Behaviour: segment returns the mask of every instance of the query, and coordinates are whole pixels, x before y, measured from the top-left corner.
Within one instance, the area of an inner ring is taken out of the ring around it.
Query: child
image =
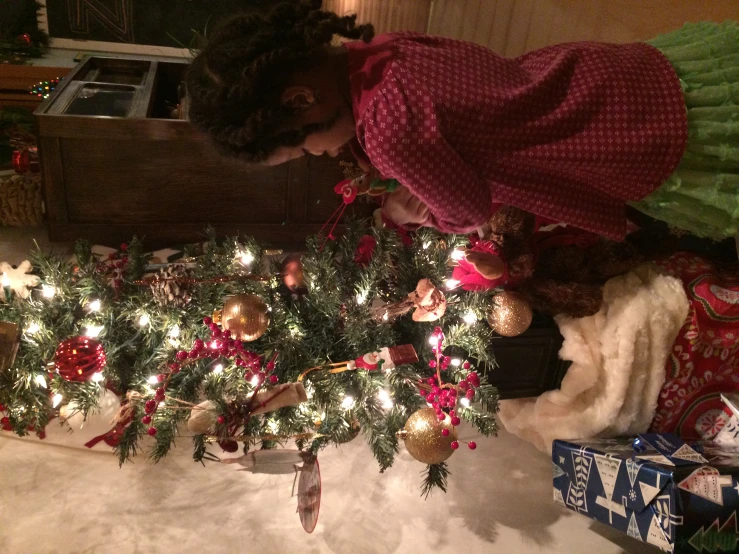
[[[215,33],[191,66],[187,81],[191,122],[208,132],[224,153],[272,166],[307,154],[335,156],[347,143],[365,167],[374,166],[384,177],[397,179],[404,186],[387,197],[385,212],[396,223],[408,226],[429,225],[446,232],[468,233],[482,226],[499,205],[507,204],[620,241],[626,233],[625,209],[628,204],[674,226],[717,239],[735,235],[739,229],[739,29],[735,22],[694,24],[650,42],[621,45],[586,42],[552,46],[512,59],[503,58],[483,47],[460,41],[414,34],[374,35],[372,25],[355,25],[355,18],[320,11],[320,0],[278,6],[267,18],[254,15],[238,17]],[[336,36],[358,40],[337,46],[331,41]]]

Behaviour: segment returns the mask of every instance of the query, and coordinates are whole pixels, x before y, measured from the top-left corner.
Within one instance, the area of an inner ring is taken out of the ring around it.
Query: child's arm
[[[428,208],[418,197],[414,195],[405,187],[401,186],[393,192],[388,194],[383,204],[383,214],[394,223],[400,226],[419,226],[425,224],[429,217],[429,212]]]

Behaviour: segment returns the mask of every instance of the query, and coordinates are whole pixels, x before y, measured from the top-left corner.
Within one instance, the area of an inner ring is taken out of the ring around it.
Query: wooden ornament
[[[526,331],[531,324],[533,317],[533,313],[530,305],[520,294],[510,291],[504,291],[493,298],[494,305],[488,317],[489,324],[499,335],[507,337],[514,337],[519,335]]]
[[[20,341],[20,332],[17,324],[8,322],[0,322],[0,371],[10,369],[15,360]]]
[[[299,255],[291,255],[286,258],[283,263],[281,272],[284,285],[292,292],[305,292],[306,289],[302,263],[301,259]]]
[[[220,321],[224,330],[230,330],[234,339],[248,342],[256,340],[266,332],[269,324],[268,307],[259,296],[252,294],[240,294],[232,297],[226,301],[220,313]]]

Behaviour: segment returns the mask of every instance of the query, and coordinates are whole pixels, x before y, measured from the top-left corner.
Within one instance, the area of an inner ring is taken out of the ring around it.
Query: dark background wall
[[[220,22],[239,13],[267,11],[281,0],[47,0],[47,10],[49,33],[52,38],[60,38],[177,47],[195,47],[193,38],[196,33],[201,34]],[[9,0],[2,0],[3,4]]]

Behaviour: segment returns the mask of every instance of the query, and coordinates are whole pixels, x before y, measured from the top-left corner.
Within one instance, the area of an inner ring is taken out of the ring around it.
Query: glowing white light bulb
[[[379,389],[377,396],[378,400],[381,402],[384,409],[390,409],[393,407],[394,403],[390,394],[386,389]]]
[[[365,293],[358,293],[356,296],[356,300],[359,305],[360,303],[360,305],[364,303],[367,297],[367,294]]]
[[[478,320],[477,316],[472,311],[468,312],[463,316],[463,320],[466,324],[471,325],[477,322]]]
[[[215,374],[219,374],[223,372],[224,368],[225,367],[221,364],[217,364],[213,369],[212,373]]]
[[[33,322],[27,327],[26,332],[27,334],[31,334],[31,335],[36,333],[40,330],[40,326],[35,322]]]
[[[348,410],[352,408],[354,406],[355,402],[354,398],[352,396],[346,395],[343,399],[341,405],[342,409]]]
[[[447,279],[445,282],[445,287],[449,290],[451,290],[457,287],[460,283],[461,282],[455,279]]]
[[[250,381],[250,382],[253,387],[257,387],[261,383],[261,379],[259,375],[254,375]]]
[[[63,401],[63,397],[62,395],[57,393],[53,396],[52,400],[52,404],[53,408],[55,408],[59,406],[59,404]]]
[[[97,372],[93,374],[91,378],[92,381],[98,383],[103,381],[104,379],[104,377],[102,373],[101,372]]]
[[[461,364],[462,363],[460,359],[455,358],[451,360],[451,365],[455,367],[459,367]]]
[[[209,347],[214,350],[219,348],[219,344],[218,341],[214,340],[209,344]]]
[[[455,249],[451,254],[451,258],[455,261],[459,261],[463,259],[465,256],[465,251],[460,249]]]
[[[100,334],[104,328],[103,326],[93,325],[87,325],[86,328],[85,336],[92,338],[97,338]]]
[[[39,375],[35,376],[34,381],[37,385],[45,389],[47,388],[47,383],[46,378],[42,375]]]
[[[46,298],[52,298],[54,297],[56,293],[56,289],[52,286],[48,285],[43,285],[42,288],[42,295]]]
[[[469,407],[470,405],[470,400],[465,397],[462,397],[460,400],[460,404],[465,407]]]
[[[240,255],[240,259],[242,264],[246,265],[250,265],[254,260],[255,259],[251,252],[247,251],[243,251]]]
[[[279,428],[278,424],[275,420],[270,420],[267,425],[269,430],[272,434],[276,434]]]
[[[175,338],[179,337],[180,333],[180,328],[178,325],[174,325],[170,330],[169,332],[169,336],[173,338]]]
[[[434,335],[431,335],[428,340],[429,344],[433,346],[437,346],[439,341],[438,342],[438,337]]]
[[[145,314],[141,315],[138,321],[138,325],[142,327],[143,327],[147,326],[150,322],[150,317],[148,314]]]
[[[423,244],[423,249],[428,249],[431,245],[432,243],[429,241],[428,241]]]
[[[11,281],[9,276],[5,273],[4,272],[0,278],[0,284],[4,287],[8,287],[11,285]]]
[[[148,377],[147,382],[148,384],[152,385],[156,385],[159,383],[158,378],[156,375],[151,375],[153,376]]]
[[[100,311],[102,305],[100,300],[97,299],[92,301],[88,304],[88,309],[93,312],[96,312]]]

